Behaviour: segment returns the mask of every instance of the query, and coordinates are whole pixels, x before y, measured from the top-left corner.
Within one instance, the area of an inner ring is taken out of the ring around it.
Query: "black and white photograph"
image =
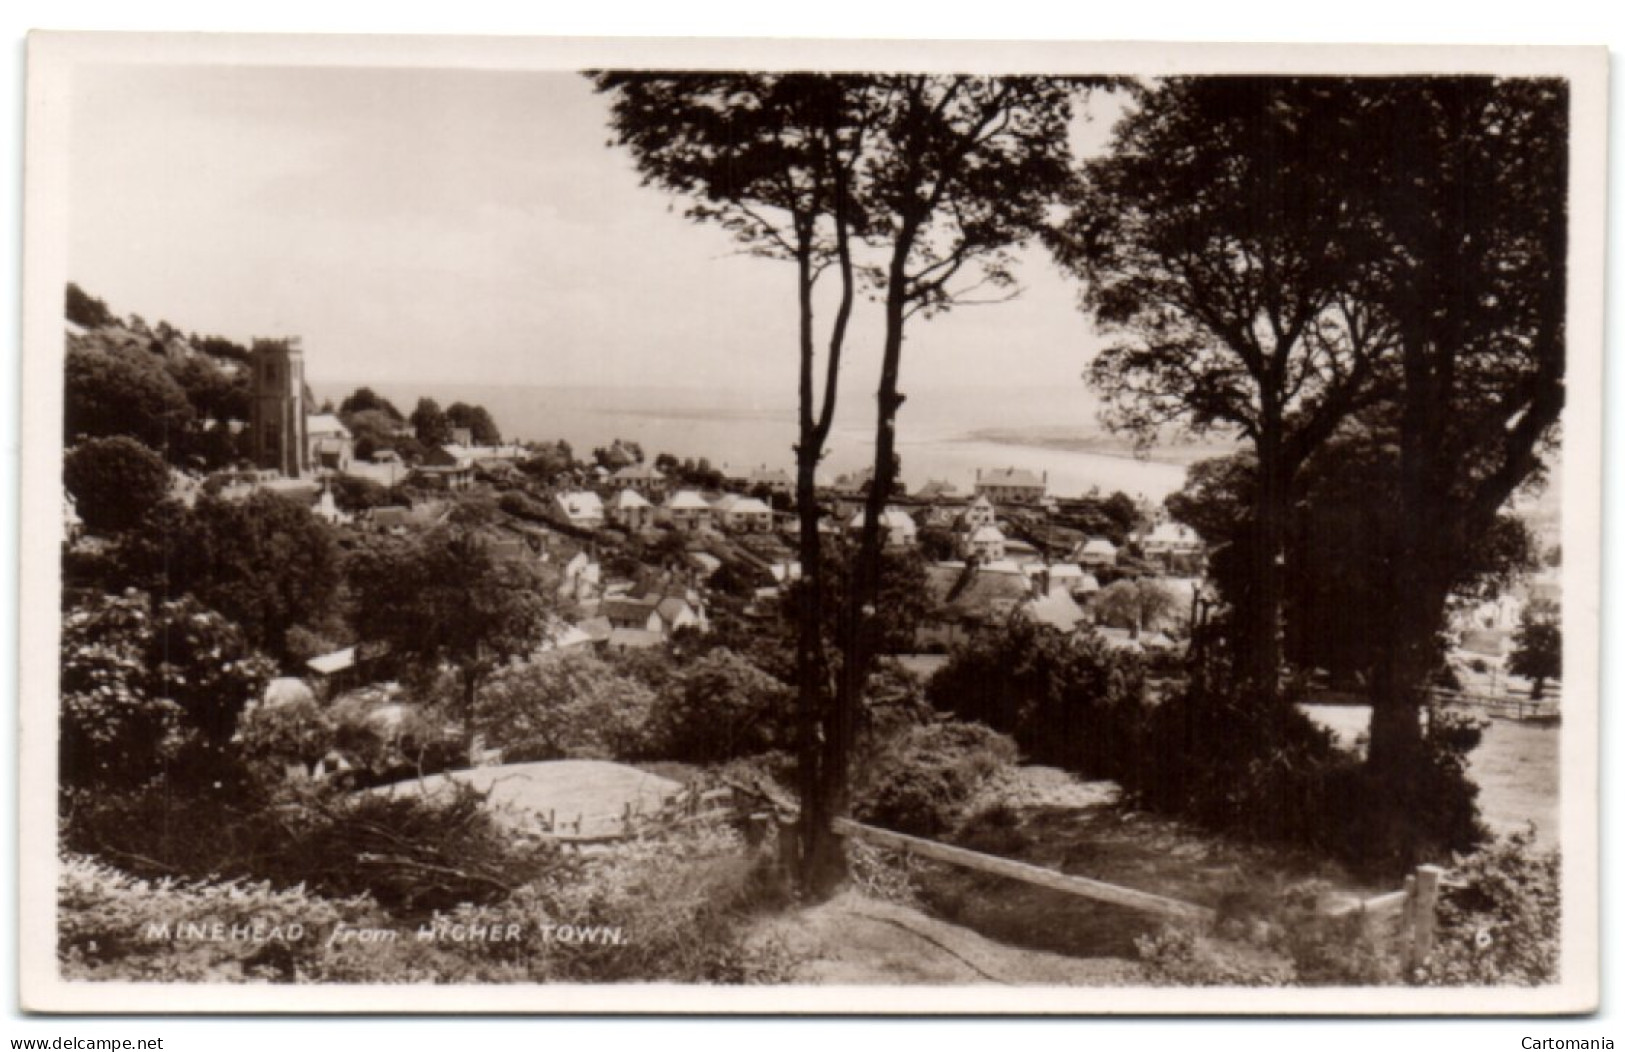
[[[29,45],[21,496],[21,1003],[40,1011],[1559,1014],[1599,1003],[1598,775],[1605,49],[488,40],[39,33]]]

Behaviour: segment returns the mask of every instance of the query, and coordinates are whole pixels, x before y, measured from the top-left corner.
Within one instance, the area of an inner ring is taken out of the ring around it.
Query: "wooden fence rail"
[[[1151,913],[1188,920],[1212,921],[1214,910],[1193,904],[1021,862],[955,847],[838,818],[833,821],[832,828],[837,834],[884,848],[908,852],[918,856],[1008,878],[1078,896]]]

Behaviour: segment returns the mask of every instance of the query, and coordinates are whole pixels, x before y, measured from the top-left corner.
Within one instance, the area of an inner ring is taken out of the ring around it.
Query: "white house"
[[[972,533],[980,527],[996,525],[996,512],[994,506],[986,495],[979,494],[963,512],[961,521],[965,530]]]
[[[968,535],[965,554],[967,558],[973,556],[985,563],[989,563],[1004,559],[1006,539],[1003,533],[995,525],[983,525]]]
[[[603,526],[605,521],[605,510],[602,502],[598,495],[590,491],[575,491],[560,494],[556,497],[556,502],[561,512],[571,524],[583,529],[597,529]]]
[[[306,416],[306,431],[308,447],[308,462],[313,468],[341,472],[347,471],[353,458],[353,440],[350,432],[335,414],[320,413]]]
[[[1047,472],[1041,477],[1027,470],[1010,467],[985,471],[978,468],[975,485],[975,493],[999,504],[1037,504],[1044,498],[1047,485]]]
[[[668,499],[663,507],[665,518],[676,529],[682,532],[694,532],[709,527],[712,522],[712,507],[695,490],[679,490]]]
[[[736,532],[771,533],[773,529],[773,513],[771,508],[760,499],[731,494],[721,498],[712,505],[713,521],[723,528]]]
[[[889,507],[882,512],[880,525],[884,533],[884,544],[889,547],[904,547],[913,545],[916,539],[917,527],[913,519],[900,509]],[[860,533],[866,520],[866,511],[859,511],[848,521],[847,528],[849,533]]]
[[[629,488],[621,491],[611,500],[607,513],[610,521],[628,530],[641,530],[653,525],[655,514],[654,506],[638,492]]]
[[[1109,539],[1101,537],[1090,537],[1076,551],[1076,560],[1083,567],[1088,569],[1115,566],[1117,559],[1117,548]]]

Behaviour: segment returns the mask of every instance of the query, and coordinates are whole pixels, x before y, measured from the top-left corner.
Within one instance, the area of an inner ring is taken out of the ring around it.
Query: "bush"
[[[1130,753],[1131,737],[1141,716],[1145,691],[1143,664],[1134,655],[1116,651],[1094,636],[1074,641],[1023,619],[1015,619],[1000,628],[975,637],[930,679],[926,694],[935,708],[1011,736],[1033,762],[1056,765],[1089,777],[1117,777]]]
[[[762,752],[789,742],[793,717],[791,693],[781,682],[756,667],[744,657],[727,649],[712,649],[678,671],[658,699],[652,714],[653,747],[662,758],[695,763],[714,763]]]
[[[68,453],[63,464],[63,484],[74,499],[78,513],[88,527],[98,530],[120,531],[135,527],[166,495],[170,485],[169,471],[161,457],[139,441],[124,435],[84,441]]]
[[[1466,886],[1445,888],[1439,905],[1437,942],[1415,979],[1429,985],[1537,985],[1555,982],[1559,979],[1561,922],[1561,861],[1558,852],[1535,852],[1532,831],[1507,837],[1462,860],[1454,871],[1455,882]]]
[[[274,668],[269,661],[250,648],[234,625],[190,597],[156,604],[145,593],[130,591],[121,596],[98,596],[65,612],[61,641],[61,780],[64,785],[135,786],[171,771],[202,783],[228,776],[226,746],[235,731],[238,715],[249,702],[259,697]]]
[[[854,810],[860,820],[914,835],[933,836],[956,823],[961,809],[984,781],[1014,762],[1018,756],[1014,741],[979,724],[952,721],[911,728],[884,743],[861,768],[860,783],[856,788]]]
[[[1195,821],[1209,828],[1253,839],[1303,846],[1340,859],[1369,874],[1395,875],[1423,859],[1473,847],[1483,836],[1475,801],[1477,789],[1466,776],[1465,755],[1478,741],[1478,725],[1438,715],[1431,722],[1424,749],[1402,786],[1373,774],[1358,754],[1338,747],[1332,734],[1292,706],[1259,707],[1251,698],[1186,689],[1147,712],[1126,753],[1119,780],[1131,804]]]
[[[501,749],[505,763],[565,758],[630,759],[653,754],[651,723],[657,700],[645,686],[589,652],[549,653],[499,670],[482,686],[477,707],[479,726],[488,747]]]

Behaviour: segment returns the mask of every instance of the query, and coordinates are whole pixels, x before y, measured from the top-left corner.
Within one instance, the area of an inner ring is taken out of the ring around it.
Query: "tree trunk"
[[[906,263],[917,226],[907,221],[894,246],[887,283],[883,361],[877,396],[877,429],[871,486],[865,500],[856,571],[852,576],[841,620],[842,667],[825,745],[822,778],[831,816],[845,816],[850,808],[850,765],[865,689],[873,657],[873,628],[878,600],[883,539],[882,518],[894,479],[896,414],[904,399],[898,392],[901,353],[906,317]],[[846,861],[838,843],[826,855],[808,860],[816,888],[829,893],[845,879]]]
[[[1248,653],[1243,663],[1246,687],[1255,693],[1262,704],[1273,705],[1279,698],[1279,675],[1281,659],[1280,614],[1283,598],[1285,527],[1291,490],[1283,461],[1282,426],[1279,409],[1266,407],[1256,447],[1258,471],[1254,508],[1255,545],[1252,555],[1253,596],[1245,615]]]

